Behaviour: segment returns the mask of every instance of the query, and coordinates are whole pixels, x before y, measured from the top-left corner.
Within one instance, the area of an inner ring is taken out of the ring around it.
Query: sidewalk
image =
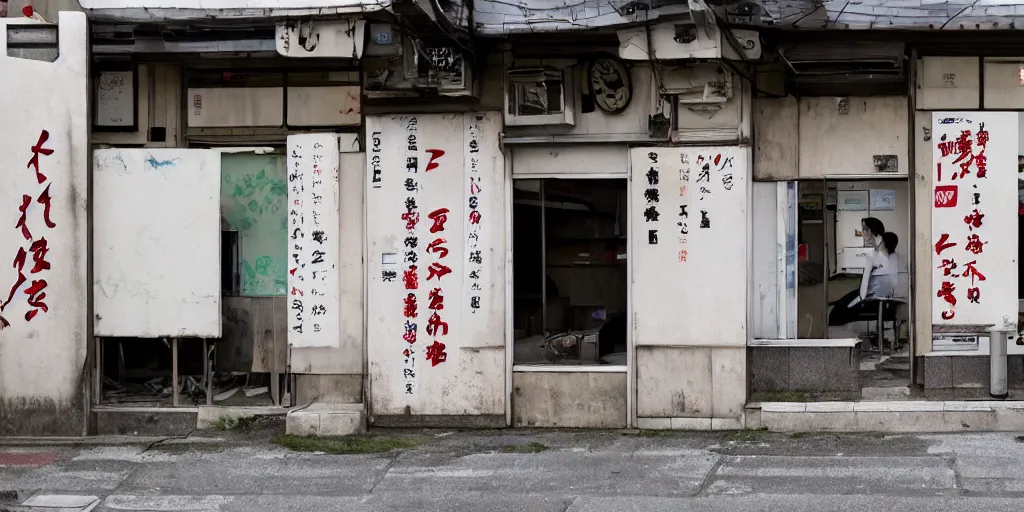
[[[96,511],[485,511],[575,512],[716,510],[736,512],[784,509],[790,511],[888,510],[941,512],[1018,510],[1024,494],[1024,442],[1011,434],[969,434],[904,436],[812,434],[724,433],[496,431],[476,432],[385,432],[379,437],[346,441],[355,452],[398,446],[390,452],[341,455],[296,451],[271,443],[266,431],[205,433],[200,437],[135,445],[0,447],[0,510],[44,510],[22,507],[26,498],[53,495],[96,496]],[[335,450],[340,446],[292,438],[291,448]]]

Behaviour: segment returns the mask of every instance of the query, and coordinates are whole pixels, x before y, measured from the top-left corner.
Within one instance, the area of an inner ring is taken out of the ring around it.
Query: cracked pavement
[[[890,510],[914,511],[1017,510],[1024,495],[1024,438],[1008,434],[976,434],[901,436],[826,434],[723,433],[517,430],[464,432],[436,431],[377,431],[376,435],[413,437],[424,441],[418,447],[379,454],[339,455],[293,452],[270,443],[271,436],[204,433],[185,439],[171,439],[147,445],[1,447],[0,452],[0,510],[32,510],[17,507],[28,496],[45,494],[97,496],[102,499],[96,511],[232,511],[269,510],[569,512],[752,511],[785,509],[789,511]]]

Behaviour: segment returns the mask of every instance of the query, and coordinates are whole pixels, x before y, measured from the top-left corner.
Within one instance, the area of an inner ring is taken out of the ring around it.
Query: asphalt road
[[[534,431],[454,432],[403,432],[399,435],[420,445],[380,454],[337,455],[296,452],[274,445],[263,434],[207,433],[202,437],[137,445],[79,447],[41,446],[0,448],[0,510],[37,510],[23,506],[25,498],[70,495],[99,497],[98,511],[437,511],[536,512],[787,511],[1019,511],[1024,497],[1024,438],[1006,434],[908,436],[740,433],[552,432]]]

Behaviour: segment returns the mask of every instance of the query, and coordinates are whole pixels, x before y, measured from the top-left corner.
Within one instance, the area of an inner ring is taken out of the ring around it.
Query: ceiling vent
[[[903,43],[853,43],[849,42],[833,43],[816,42],[812,44],[802,44],[779,51],[790,71],[789,81],[798,95],[825,95],[856,96],[894,94],[907,94],[906,52]]]

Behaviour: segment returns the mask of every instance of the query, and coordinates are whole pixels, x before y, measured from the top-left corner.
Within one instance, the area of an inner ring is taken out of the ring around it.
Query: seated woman
[[[829,304],[834,306],[828,317],[828,326],[841,326],[857,320],[865,311],[864,299],[875,297],[886,298],[892,297],[895,293],[898,270],[898,257],[895,251],[898,244],[898,236],[891,232],[884,232],[884,227],[881,222],[873,218],[864,219],[866,242],[874,244],[874,249],[868,258],[859,288],[852,291],[836,301]]]

